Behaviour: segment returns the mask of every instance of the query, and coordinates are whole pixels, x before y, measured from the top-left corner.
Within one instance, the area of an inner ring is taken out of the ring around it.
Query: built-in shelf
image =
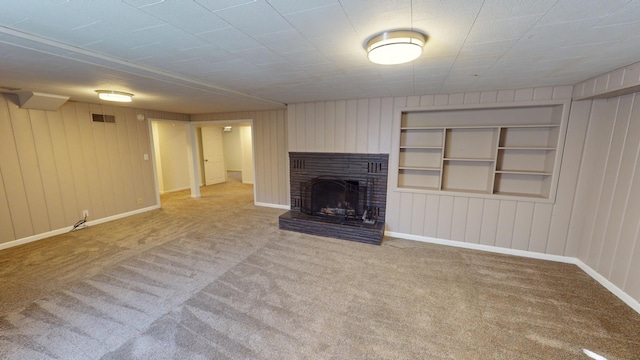
[[[516,103],[505,105],[484,105],[400,110],[400,138],[396,151],[398,161],[397,189],[407,191],[430,191],[478,194],[488,196],[530,198],[536,200],[553,201],[568,114],[568,103],[564,101]]]

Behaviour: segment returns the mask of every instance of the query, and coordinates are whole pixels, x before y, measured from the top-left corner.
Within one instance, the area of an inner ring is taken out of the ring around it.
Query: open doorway
[[[239,181],[245,184],[254,184],[254,168],[252,131],[250,122],[217,122],[213,124],[201,124],[197,129],[196,135],[198,146],[198,164],[200,164],[200,185],[206,185],[216,184],[227,181]]]
[[[233,181],[252,185],[253,195],[255,199],[253,141],[251,120],[226,121],[187,123],[189,122],[151,119],[151,130],[154,148],[154,156],[159,197],[164,194],[191,189],[191,197],[200,197],[200,187]]]

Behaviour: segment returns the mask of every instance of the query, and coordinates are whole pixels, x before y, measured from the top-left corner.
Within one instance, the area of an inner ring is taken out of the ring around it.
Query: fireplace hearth
[[[384,223],[385,219],[388,159],[388,154],[319,153],[307,153],[291,152],[290,156],[291,196],[291,210],[279,218],[280,229],[380,245],[384,233]]]

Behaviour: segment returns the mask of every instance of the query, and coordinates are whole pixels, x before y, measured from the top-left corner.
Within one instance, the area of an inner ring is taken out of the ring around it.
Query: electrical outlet
[[[137,204],[140,205],[143,203],[143,198],[138,198],[137,200]]]
[[[89,211],[87,210],[83,210],[82,213],[85,218],[89,216]]]

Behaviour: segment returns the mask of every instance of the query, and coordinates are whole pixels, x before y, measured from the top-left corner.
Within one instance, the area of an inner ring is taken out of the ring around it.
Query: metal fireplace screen
[[[368,205],[367,192],[367,186],[358,181],[321,177],[317,177],[301,184],[301,211],[310,215],[339,218],[345,220],[361,220]]]

